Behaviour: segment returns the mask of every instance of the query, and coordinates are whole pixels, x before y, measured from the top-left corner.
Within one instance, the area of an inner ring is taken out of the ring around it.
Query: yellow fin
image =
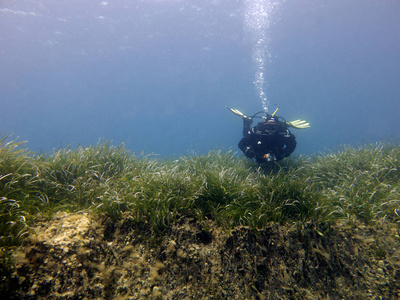
[[[228,108],[230,111],[239,116],[242,118],[248,119],[250,118],[239,111],[239,110],[231,108],[227,106],[225,107]]]
[[[303,129],[310,128],[310,124],[307,122],[303,120],[293,120],[295,121],[287,122],[287,126],[288,125],[297,129]]]

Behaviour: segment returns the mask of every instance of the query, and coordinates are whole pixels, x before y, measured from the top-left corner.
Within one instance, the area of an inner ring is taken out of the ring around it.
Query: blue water
[[[61,146],[91,145],[102,139],[112,140],[115,146],[124,141],[128,149],[136,153],[155,153],[161,156],[177,156],[193,151],[203,153],[213,149],[232,149],[236,151],[242,132],[242,121],[226,109],[225,105],[236,108],[247,114],[279,106],[279,114],[288,120],[305,119],[312,124],[308,130],[293,130],[298,142],[297,153],[309,154],[334,150],[341,144],[367,143],[400,136],[400,0],[289,0],[285,1],[237,0],[145,0],[96,1],[10,0],[0,2],[0,134],[12,134],[28,141],[27,146],[34,151],[48,152]],[[251,13],[253,23],[246,17],[258,4],[265,10]]]

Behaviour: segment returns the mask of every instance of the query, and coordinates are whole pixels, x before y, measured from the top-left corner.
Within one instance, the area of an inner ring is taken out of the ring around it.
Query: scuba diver
[[[245,155],[250,158],[254,158],[258,163],[262,163],[278,161],[290,155],[295,150],[297,142],[295,136],[290,132],[288,128],[291,127],[298,129],[303,129],[311,127],[307,121],[299,120],[288,122],[282,117],[276,116],[275,115],[279,107],[275,110],[273,114],[269,114],[263,111],[257,113],[250,117],[246,116],[238,110],[227,107],[229,109],[235,114],[239,116],[243,119],[243,137],[239,143],[238,146]],[[251,128],[254,117],[263,119],[255,127]],[[263,113],[266,116],[258,116]]]

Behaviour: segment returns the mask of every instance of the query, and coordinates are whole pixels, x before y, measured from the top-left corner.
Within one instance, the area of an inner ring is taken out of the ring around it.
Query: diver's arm
[[[252,118],[249,117],[243,114],[243,113],[236,109],[230,108],[227,106],[226,106],[231,112],[240,117],[243,119],[243,137],[248,136],[246,135],[251,134],[251,130]]]
[[[252,131],[251,127],[252,123],[252,119],[247,118],[243,118],[243,137],[250,135],[251,135]]]
[[[247,134],[249,135],[243,137],[240,141],[238,145],[239,148],[245,155],[246,156],[250,158],[254,158],[255,157],[255,153],[253,148],[252,145],[252,136],[251,134]]]
[[[288,135],[284,137],[285,141],[285,147],[283,150],[283,157],[287,157],[295,150],[297,143],[294,135],[292,134],[288,131]]]

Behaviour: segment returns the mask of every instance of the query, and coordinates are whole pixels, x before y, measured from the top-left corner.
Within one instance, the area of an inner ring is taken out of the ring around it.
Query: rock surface
[[[130,221],[129,215],[118,223],[83,213],[57,213],[52,221],[41,223],[15,254],[16,265],[13,272],[12,289],[12,299],[343,299],[400,299],[400,254],[396,238],[361,225],[351,227],[342,225],[326,228],[316,223],[304,226],[273,224],[258,232],[245,227],[235,228],[229,232],[218,227],[211,221],[200,222],[184,216],[174,224],[160,237],[156,237],[149,224],[145,222],[137,224]]]

